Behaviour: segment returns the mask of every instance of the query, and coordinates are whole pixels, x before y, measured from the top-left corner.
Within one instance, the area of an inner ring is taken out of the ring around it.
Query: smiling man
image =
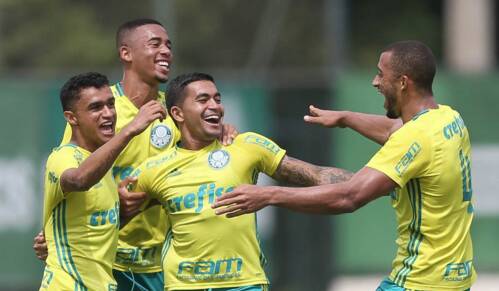
[[[468,130],[459,113],[448,106],[437,104],[433,95],[432,85],[436,70],[436,61],[429,47],[418,41],[402,41],[391,44],[382,51],[378,64],[378,72],[371,83],[385,98],[384,105],[388,118],[358,113],[324,111],[311,107],[311,116],[306,116],[304,120],[328,126],[350,127],[383,145],[370,161],[347,182],[306,188],[242,186],[218,199],[215,207],[221,207],[217,214],[226,214],[231,217],[255,211],[270,204],[303,212],[336,214],[352,212],[377,198],[390,194],[392,205],[396,212],[398,237],[396,241],[398,248],[389,277],[382,281],[377,290],[382,291],[423,290],[468,290],[476,278],[470,229],[473,218],[471,171],[471,146]]]
[[[116,185],[109,170],[117,157],[131,139],[145,130],[152,120],[166,118],[166,110],[158,101],[151,101],[144,105],[136,117],[115,136],[116,113],[115,108],[115,99],[112,94],[106,77],[97,73],[88,73],[73,77],[63,86],[60,96],[65,118],[72,128],[71,140],[54,150],[47,160],[45,178],[44,209],[43,223],[48,247],[48,254],[43,280],[39,290],[116,290],[116,283],[112,275],[112,265],[114,261],[118,237],[119,219],[119,202]]]
[[[165,94],[159,90],[160,84],[167,82],[170,69],[173,60],[172,45],[166,30],[160,22],[152,19],[137,19],[123,23],[118,29],[116,36],[116,45],[119,57],[123,66],[123,80],[111,87],[112,93],[116,100],[116,131],[120,132],[128,122],[134,118],[142,107],[153,99],[165,105]],[[116,258],[113,268],[113,274],[118,283],[118,290],[130,290],[134,288],[143,288],[147,290],[163,290],[163,278],[160,262],[161,250],[168,224],[159,206],[153,206],[137,215],[120,230]],[[132,140],[118,157],[111,171],[117,184],[124,179],[144,160],[172,147],[180,137],[180,133],[170,117],[166,115],[165,119],[154,121],[143,133],[138,135]],[[120,197],[122,215],[126,215],[143,201],[138,196],[132,199],[125,197]],[[68,142],[72,128],[68,125],[65,132],[62,143]]]
[[[167,235],[163,255],[163,268],[165,275],[165,290],[216,290],[220,291],[237,290],[256,291],[267,290],[269,282],[263,269],[265,258],[260,247],[256,227],[256,218],[255,214],[243,216],[232,220],[216,215],[211,207],[217,197],[230,192],[237,186],[244,183],[256,183],[258,174],[262,172],[279,180],[300,185],[316,185],[347,180],[352,175],[347,171],[316,166],[288,157],[283,149],[267,138],[258,134],[249,132],[238,135],[231,145],[225,146],[216,139],[221,134],[224,111],[221,95],[210,75],[199,73],[192,73],[179,76],[170,83],[168,92],[167,109],[181,132],[181,139],[176,147],[146,161],[133,173],[139,179],[133,191],[143,191],[161,203],[172,227]],[[120,191],[128,192],[124,186]]]
[[[116,132],[120,132],[126,124],[132,120],[143,106],[153,99],[165,105],[166,96],[160,89],[160,85],[167,82],[173,61],[172,44],[165,28],[160,22],[152,19],[135,19],[124,23],[118,28],[116,36],[116,46],[123,69],[123,79],[111,87],[112,93],[116,101]],[[114,275],[118,283],[118,290],[127,291],[137,287],[147,290],[163,290],[163,275],[161,269],[161,251],[166,232],[169,226],[166,217],[159,206],[152,206],[135,217],[120,229],[116,260],[114,266]],[[113,175],[117,184],[122,181],[142,162],[147,158],[167,150],[174,146],[180,137],[180,133],[169,115],[165,119],[154,121],[145,131],[138,135],[130,142],[117,159],[113,167]],[[135,212],[137,208],[143,201],[145,192],[132,197],[120,197],[121,211],[125,216]],[[234,128],[229,125],[224,125],[223,133],[219,138],[226,144],[232,142],[232,138],[237,134]],[[42,260],[46,254],[46,248],[44,244],[43,233],[35,238],[35,249]],[[68,123],[61,145],[67,143],[71,137],[71,127]]]

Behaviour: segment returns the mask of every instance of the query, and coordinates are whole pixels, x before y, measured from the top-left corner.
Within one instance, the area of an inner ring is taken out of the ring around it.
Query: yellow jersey
[[[245,133],[237,136],[232,145],[224,146],[217,141],[198,151],[192,151],[177,147],[145,161],[133,174],[139,178],[135,190],[144,191],[162,204],[172,228],[168,234],[163,253],[163,267],[165,279],[165,290],[183,290],[232,287],[259,284],[267,285],[268,281],[263,268],[265,258],[260,247],[257,230],[256,214],[249,214],[230,219],[223,216],[217,216],[211,206],[216,198],[242,184],[255,183],[260,171],[272,176],[286,152],[269,139],[254,133]]]
[[[393,180],[398,186],[391,196],[392,205],[395,209],[398,224],[397,253],[390,276],[391,281],[404,288],[422,290],[464,290],[470,287],[475,280],[476,274],[473,262],[473,252],[470,231],[473,215],[471,176],[471,148],[469,134],[465,124],[459,113],[447,106],[439,105],[438,109],[424,110],[392,134],[385,144],[368,163],[367,167],[381,171]]]
[[[122,271],[129,271],[141,273],[161,272],[161,251],[168,225],[165,214],[159,205],[148,209],[135,217],[119,231],[119,238],[116,259],[113,268]],[[118,157],[112,170],[116,183],[118,183],[133,172],[136,167],[147,158],[173,147],[180,138],[180,133],[169,115],[162,121],[156,120],[143,132],[132,139]],[[116,133],[122,129],[138,114],[139,110],[124,94],[122,84],[118,83],[110,87],[115,98],[115,107],[117,115]],[[63,143],[68,141],[71,137],[71,128],[68,124],[64,134]],[[164,92],[159,92],[158,100],[164,104],[165,100]]]
[[[112,265],[114,261],[117,246],[119,223],[119,198],[117,192],[117,188],[110,171],[95,185],[89,191],[64,193],[61,191],[60,176],[68,169],[79,167],[80,163],[91,154],[84,149],[71,144],[67,144],[55,149],[48,158],[46,166],[45,181],[43,224],[48,250],[48,254],[44,276],[40,290],[115,290],[116,284],[112,274]]]

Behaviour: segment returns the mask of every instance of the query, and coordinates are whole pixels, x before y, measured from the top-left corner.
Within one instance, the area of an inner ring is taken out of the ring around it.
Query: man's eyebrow
[[[197,95],[196,98],[196,99],[200,98],[209,97],[211,96],[207,93],[201,93]]]

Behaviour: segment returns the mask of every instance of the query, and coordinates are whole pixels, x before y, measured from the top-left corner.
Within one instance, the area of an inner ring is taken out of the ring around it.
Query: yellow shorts
[[[42,281],[39,291],[83,291],[98,290],[113,291],[117,290],[117,286],[115,280],[112,278],[108,278],[107,282],[100,280],[93,280],[85,281],[80,278],[71,275],[62,269],[46,266],[44,272]]]

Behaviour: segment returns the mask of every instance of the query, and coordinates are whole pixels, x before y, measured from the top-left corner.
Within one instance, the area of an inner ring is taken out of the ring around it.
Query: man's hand
[[[45,261],[48,255],[48,250],[43,230],[42,230],[34,237],[34,241],[33,248],[38,259]]]
[[[128,186],[137,182],[137,177],[132,177],[128,176],[118,184],[118,190],[120,202],[120,217],[125,218],[123,219],[128,219],[134,216],[140,212],[140,208],[143,203],[147,197],[147,194],[144,192],[129,192]]]
[[[343,123],[343,119],[345,115],[346,111],[338,111],[324,110],[317,108],[312,105],[309,106],[310,115],[305,115],[303,120],[309,123],[318,124],[327,127],[346,127]]]
[[[251,185],[242,185],[235,188],[232,192],[226,193],[216,199],[216,203],[212,204],[212,208],[216,209],[216,214],[221,215],[226,214],[227,217],[233,217],[257,211],[268,205],[269,205],[271,194],[271,187],[266,187]]]
[[[133,120],[128,124],[126,128],[132,135],[136,135],[140,133],[146,129],[153,121],[157,119],[162,120],[167,117],[167,112],[163,105],[159,102],[155,100],[151,100],[145,104],[140,108],[139,112]]]
[[[236,128],[232,125],[228,124],[223,124],[222,134],[219,138],[223,145],[227,146],[231,144],[238,134],[238,132]]]

